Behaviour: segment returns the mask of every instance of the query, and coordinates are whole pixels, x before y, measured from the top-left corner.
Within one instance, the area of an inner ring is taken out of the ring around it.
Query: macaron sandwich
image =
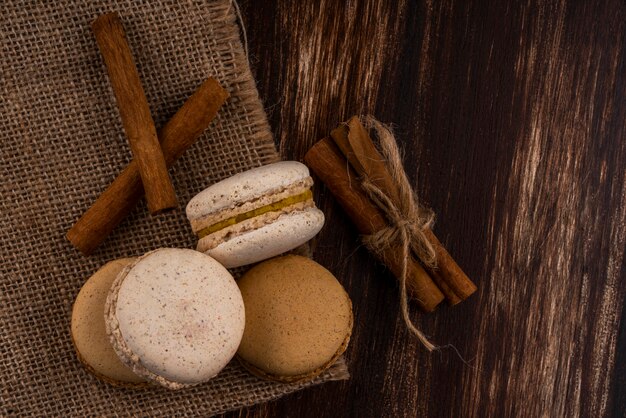
[[[138,388],[148,386],[146,380],[137,375],[119,359],[110,342],[106,330],[104,315],[104,308],[110,288],[118,274],[126,267],[134,262],[137,258],[125,258],[109,262],[103,266],[87,280],[76,297],[72,310],[71,327],[71,335],[78,358],[87,370],[103,381],[118,386],[133,388]]]
[[[286,255],[259,263],[246,273],[238,281],[246,309],[246,323],[243,337],[237,353],[238,358],[244,367],[257,376],[276,381],[291,383],[312,379],[331,366],[346,349],[351,335],[353,323],[352,305],[349,296],[332,273],[311,259],[295,255]]]
[[[305,243],[318,233],[324,223],[324,213],[316,208],[312,196],[311,188],[313,181],[306,166],[296,161],[285,161],[267,165],[243,172],[212,185],[195,196],[186,207],[186,213],[193,231],[198,237],[197,250],[211,256],[228,268],[236,267],[257,262],[291,250]]]

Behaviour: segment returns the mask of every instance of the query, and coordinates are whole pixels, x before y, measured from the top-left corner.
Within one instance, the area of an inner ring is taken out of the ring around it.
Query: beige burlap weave
[[[234,361],[213,381],[189,390],[174,392],[158,389],[136,391],[113,388],[85,372],[74,355],[69,330],[72,302],[84,281],[106,261],[123,256],[138,255],[158,247],[194,247],[195,241],[181,207],[177,212],[151,217],[142,202],[91,257],[84,257],[63,237],[72,224],[107,186],[131,158],[103,62],[90,29],[90,22],[101,13],[116,10],[120,13],[158,129],[166,122],[207,76],[215,76],[232,95],[209,129],[172,169],[172,176],[181,206],[205,186],[234,173],[279,159],[243,50],[233,8],[229,1],[187,0],[119,0],[88,2],[68,0],[48,1],[4,0],[0,6],[0,85],[1,233],[0,280],[0,416],[203,416],[262,402],[316,383],[344,378],[347,374],[343,361],[312,383],[299,385],[286,385],[263,381],[251,376]]]

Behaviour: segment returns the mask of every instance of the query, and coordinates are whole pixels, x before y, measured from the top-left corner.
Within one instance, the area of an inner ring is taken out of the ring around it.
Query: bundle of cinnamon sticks
[[[383,190],[390,201],[400,204],[400,191],[389,170],[384,157],[379,151],[357,116],[344,123],[331,132],[330,138],[323,139],[314,145],[305,156],[305,162],[319,178],[323,181],[356,226],[360,234],[369,236],[388,227],[391,220],[386,212],[374,202],[364,189],[362,182],[366,181]],[[461,269],[429,228],[425,228],[422,232],[434,252],[435,263],[424,263],[412,252],[408,263],[404,264],[400,243],[391,243],[378,253],[382,261],[399,279],[406,265],[406,284],[411,296],[425,312],[432,312],[445,298],[452,306],[466,299],[478,289]]]

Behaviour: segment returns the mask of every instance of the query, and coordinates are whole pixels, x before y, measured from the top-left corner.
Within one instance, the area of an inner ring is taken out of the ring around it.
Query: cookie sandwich
[[[207,188],[191,199],[186,208],[186,213],[193,231],[198,237],[197,250],[211,256],[228,268],[254,263],[283,253],[302,245],[316,235],[324,224],[324,215],[314,204],[311,188],[313,181],[306,166],[296,161],[284,161],[256,168],[234,175]]]
[[[103,381],[118,386],[129,388],[139,388],[148,386],[146,380],[135,374],[131,369],[121,362],[111,345],[106,330],[104,316],[104,308],[108,293],[114,280],[123,269],[134,262],[135,258],[126,258],[108,262],[87,280],[79,292],[73,305],[71,320],[71,337],[78,358],[87,370]]]
[[[148,253],[127,266],[118,274],[110,289],[104,311],[106,329],[112,346],[121,361],[137,375],[149,381],[171,389],[178,389],[206,382],[219,373],[235,354],[244,332],[245,316],[243,301],[239,290],[232,276],[222,265],[206,254],[187,249],[162,248]]]
[[[352,305],[348,295],[342,286],[330,272],[319,264],[305,257],[288,255],[265,261],[253,267],[238,282],[246,309],[246,324],[244,334],[237,353],[238,358],[244,367],[257,376],[281,382],[297,382],[312,379],[331,366],[346,349],[350,339],[353,323]]]

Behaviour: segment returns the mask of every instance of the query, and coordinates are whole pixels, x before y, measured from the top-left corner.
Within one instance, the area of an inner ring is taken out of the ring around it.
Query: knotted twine
[[[364,116],[364,126],[368,129],[374,129],[379,143],[379,147],[384,159],[384,163],[393,181],[397,185],[398,199],[391,199],[387,192],[376,185],[365,176],[361,180],[361,185],[372,202],[383,211],[388,221],[388,226],[373,234],[362,236],[363,242],[368,249],[379,256],[391,246],[399,243],[402,251],[400,283],[401,299],[401,311],[403,319],[407,327],[429,351],[440,348],[430,342],[426,336],[414,325],[409,316],[407,282],[408,266],[414,254],[426,267],[432,268],[436,267],[436,256],[434,247],[427,238],[424,231],[433,226],[435,217],[434,212],[420,203],[418,195],[414,191],[403,167],[401,155],[395,138],[390,128],[371,116]]]

